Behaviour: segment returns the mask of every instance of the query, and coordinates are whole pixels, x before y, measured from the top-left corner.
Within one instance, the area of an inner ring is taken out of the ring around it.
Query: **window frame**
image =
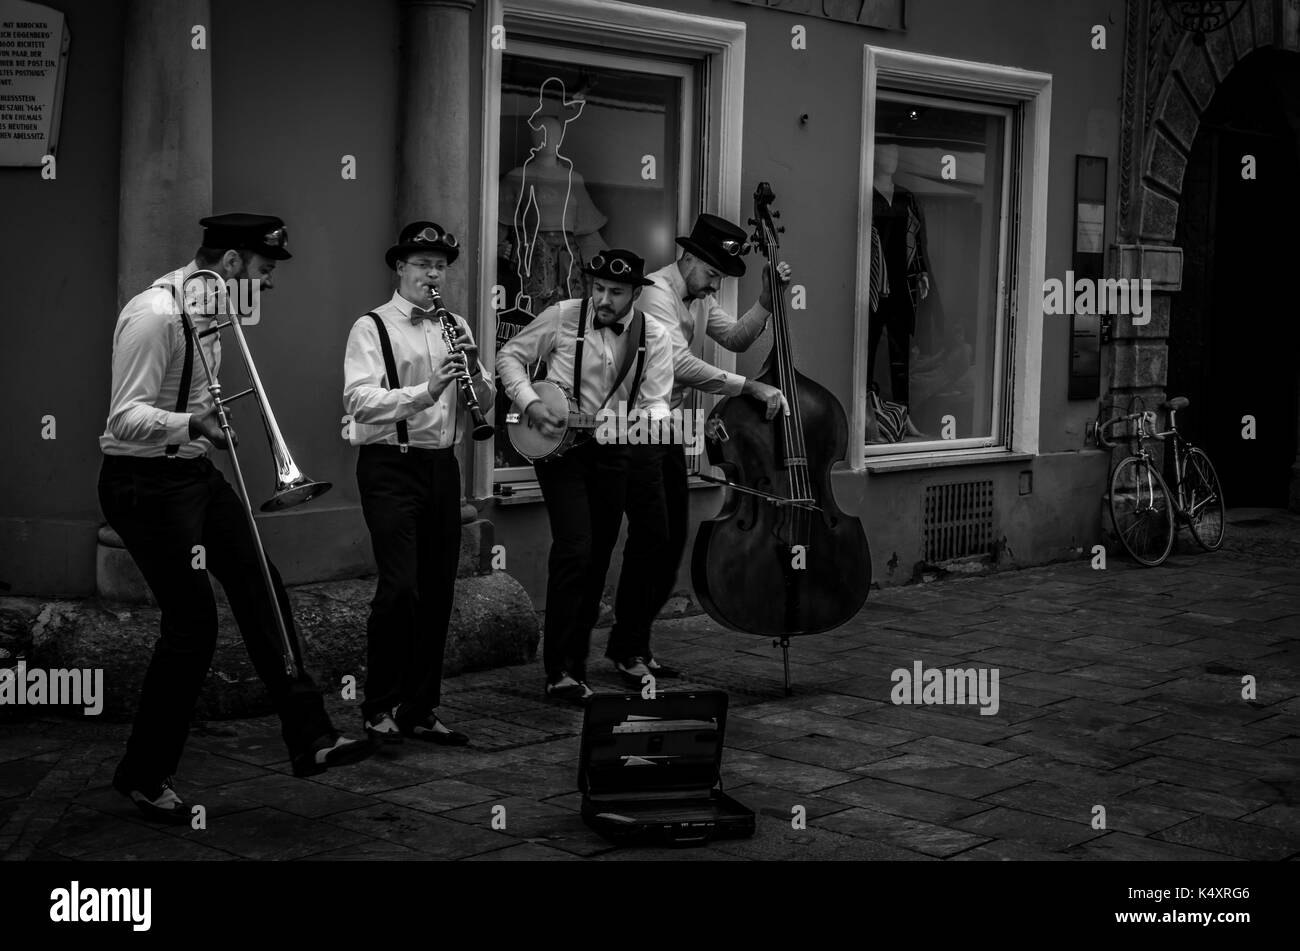
[[[954,112],[966,112],[1003,119],[1002,142],[1003,154],[996,254],[996,288],[994,298],[994,339],[990,350],[993,365],[990,435],[947,440],[937,439],[904,443],[865,445],[864,452],[869,459],[970,449],[986,450],[1006,447],[1005,414],[999,411],[1007,388],[1008,365],[1006,350],[1008,321],[1003,318],[1007,307],[1009,226],[1012,209],[1011,183],[1017,164],[1012,153],[1013,131],[1017,118],[1014,109],[1004,104],[959,100],[892,89],[878,89],[877,102],[911,105],[927,105]]]
[[[550,44],[590,46],[593,34],[607,41],[591,55],[618,69],[630,69],[656,61],[666,67],[692,60],[699,76],[698,89],[684,81],[683,95],[690,114],[684,111],[680,161],[685,180],[678,203],[689,223],[697,210],[738,220],[741,200],[741,163],[746,25],[741,22],[602,0],[489,0],[485,13],[483,35],[483,103],[481,141],[481,192],[479,242],[478,300],[490,303],[493,295],[487,263],[495,259],[499,189],[502,52],[536,56]],[[500,475],[513,474],[511,495],[523,498],[538,496],[537,479],[524,467],[495,468],[495,438],[474,444],[473,498],[492,498]],[[474,329],[486,366],[495,364],[495,310],[482,306]],[[735,356],[704,337],[704,358],[723,369],[734,370]],[[734,313],[738,296],[735,282],[725,283],[720,296],[721,305]],[[506,50],[494,49],[494,27],[505,25]],[[717,397],[703,398],[701,408],[707,413]],[[697,101],[704,116],[694,114]],[[685,208],[699,199],[699,208]]]
[[[853,390],[850,433],[863,434],[866,425],[868,368],[866,364],[870,287],[870,236],[874,183],[876,104],[879,96],[929,97],[945,108],[957,108],[950,100],[963,100],[977,110],[980,105],[1010,107],[1013,114],[1008,124],[1003,196],[1006,209],[1001,238],[996,346],[1000,371],[994,384],[1002,402],[993,404],[992,436],[958,440],[952,448],[934,448],[936,441],[869,449],[861,436],[852,439],[850,465],[858,471],[887,462],[903,468],[909,458],[924,467],[959,462],[972,455],[1038,454],[1043,333],[1042,289],[1045,270],[1052,75],[1016,68],[864,45],[863,120],[859,190],[858,269],[855,303]]]

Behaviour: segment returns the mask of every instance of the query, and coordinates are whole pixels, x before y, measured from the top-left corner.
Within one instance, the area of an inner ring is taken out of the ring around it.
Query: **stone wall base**
[[[141,686],[159,629],[160,612],[154,605],[117,603],[97,598],[73,601],[47,601],[29,598],[0,598],[0,666],[12,666],[16,657],[25,657],[28,668],[103,669],[104,701],[103,720],[130,720],[135,712]],[[505,572],[459,578],[446,651],[446,675],[528,662],[534,658],[540,637],[537,616],[523,587]],[[308,668],[322,690],[338,694],[346,676],[355,677],[357,696],[360,700],[366,677],[366,621],[375,584],[373,578],[302,585],[288,589]],[[215,657],[194,714],[198,720],[260,716],[272,712],[269,699],[250,662],[241,636],[219,586],[213,586],[217,595],[219,630]]]

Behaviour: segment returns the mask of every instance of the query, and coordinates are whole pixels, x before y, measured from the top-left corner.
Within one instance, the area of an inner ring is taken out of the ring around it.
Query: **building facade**
[[[880,585],[906,583],[936,565],[969,559],[1026,565],[1082,555],[1102,539],[1102,507],[1110,456],[1090,444],[1090,423],[1139,395],[1152,409],[1175,384],[1213,412],[1189,414],[1222,469],[1228,497],[1267,470],[1272,489],[1253,504],[1287,504],[1296,456],[1297,348],[1279,312],[1234,332],[1220,311],[1268,312],[1267,280],[1229,281],[1244,266],[1284,267],[1280,247],[1239,255],[1252,209],[1295,199],[1296,109],[1300,2],[1254,0],[1202,46],[1155,0],[874,0],[672,0],[650,4],[577,0],[320,0],[311,4],[241,0],[54,0],[73,34],[54,179],[31,168],[0,168],[6,318],[0,576],[16,595],[93,594],[100,515],[94,493],[116,311],[151,279],[191,259],[202,215],[239,210],[278,214],[289,223],[293,254],[247,335],[276,414],[301,467],[336,487],[315,503],[265,519],[267,542],[289,583],[358,576],[373,569],[341,409],[343,347],[352,322],[393,290],[383,256],[403,222],[428,217],[460,235],[464,249],[443,298],[473,325],[489,367],[497,344],[551,301],[579,293],[578,266],[601,247],[634,247],[655,267],[668,263],[699,211],[745,223],[758,182],[771,183],[783,226],[781,254],[795,269],[789,312],[797,368],[834,392],[850,418],[848,456],[832,478],[841,507],[863,519]],[[474,544],[542,604],[549,531],[536,480],[500,434],[463,447],[465,520],[491,523]],[[1050,305],[1044,287],[1069,280],[1136,280],[1133,296],[1111,295],[1112,315]],[[1246,140],[1259,155],[1261,188],[1221,203],[1236,216],[1207,216],[1228,181],[1223,156]],[[872,441],[870,382],[884,399],[908,402],[916,434],[894,443]],[[696,349],[713,363],[756,375],[770,346],[770,332],[745,354],[732,355],[697,333]],[[759,294],[759,260],[750,254],[747,276],[723,285],[721,304],[739,313]],[[1266,378],[1232,368],[1256,333],[1276,334]],[[253,493],[274,470],[266,446],[244,437]],[[694,521],[716,513],[722,490],[693,479]],[[1290,77],[1241,127],[1232,107]],[[1251,415],[1261,431],[1242,457],[1237,417]],[[881,238],[888,292],[873,279],[873,230]]]

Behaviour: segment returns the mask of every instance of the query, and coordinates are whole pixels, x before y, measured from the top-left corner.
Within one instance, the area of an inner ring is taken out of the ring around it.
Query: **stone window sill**
[[[511,494],[494,494],[483,501],[500,506],[506,507],[543,502],[543,497],[538,483],[534,481],[509,483]],[[692,474],[688,476],[688,489],[716,489],[721,487],[714,484],[709,484]]]
[[[864,467],[868,474],[882,474],[905,471],[912,471],[973,465],[1007,463],[1020,463],[1033,460],[1033,454],[1002,449],[984,449],[980,450],[942,453],[919,453],[914,455],[889,457],[867,462]]]

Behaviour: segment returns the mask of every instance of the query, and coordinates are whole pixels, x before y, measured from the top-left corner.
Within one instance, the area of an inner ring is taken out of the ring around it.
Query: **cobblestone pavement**
[[[581,711],[543,700],[538,663],[461,676],[447,681],[442,716],[475,740],[470,749],[427,748],[413,742],[386,747],[364,763],[301,781],[290,776],[274,717],[196,726],[178,774],[180,793],[208,808],[206,830],[160,828],[147,823],[108,785],[128,727],[49,717],[0,726],[0,851],[8,859],[471,859],[847,859],[968,860],[1009,859],[1296,859],[1300,843],[1300,515],[1234,511],[1224,552],[1204,555],[1184,543],[1161,569],[1143,569],[1113,558],[1104,571],[1079,562],[874,592],[857,619],[835,632],[792,641],[793,697],[783,695],[781,654],[768,640],[724,631],[704,616],[661,623],[656,652],[692,677],[682,685],[725,689],[731,697],[723,775],[728,792],[760,814],[755,837],[686,850],[616,849],[582,825],[575,783]],[[993,668],[999,673],[999,708],[992,716],[971,705],[894,705],[891,671],[924,668]],[[352,704],[330,700],[333,716],[356,735],[360,722]],[[593,664],[593,687],[619,689],[612,672]],[[505,830],[491,825],[497,805],[505,806]],[[806,829],[793,828],[796,805],[806,812]],[[1242,697],[1246,676],[1255,678],[1255,699]]]

